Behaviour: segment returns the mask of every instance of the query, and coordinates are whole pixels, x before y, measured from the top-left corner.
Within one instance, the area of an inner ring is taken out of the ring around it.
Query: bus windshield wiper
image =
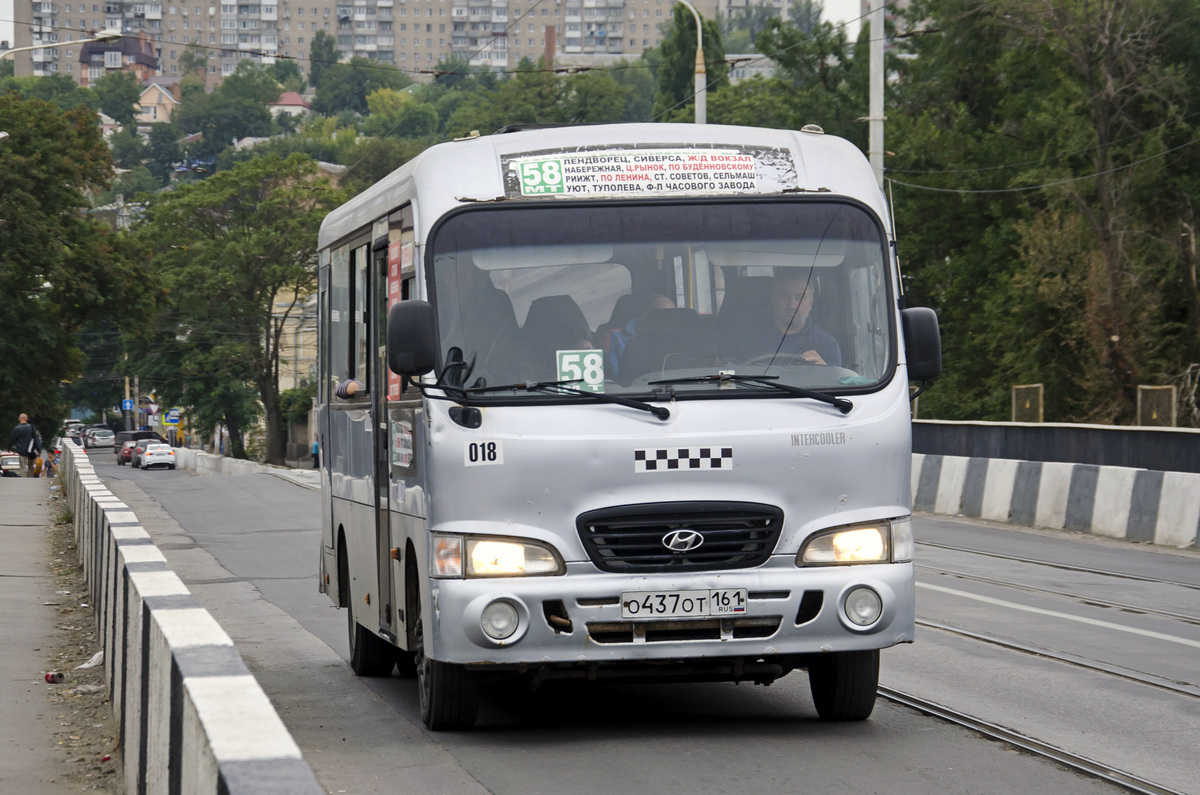
[[[847,414],[854,407],[850,400],[819,391],[777,382],[779,376],[769,375],[752,375],[729,373],[718,373],[707,375],[650,381],[649,386],[694,383],[747,383],[769,387],[791,394],[812,399],[832,405],[843,414]]]
[[[542,382],[527,382],[496,386],[487,386],[467,388],[459,390],[465,397],[485,393],[508,391],[517,391],[540,392],[546,394],[571,394],[594,398],[600,401],[626,406],[651,413],[661,420],[669,419],[670,413],[667,408],[641,401],[600,392],[594,392],[578,389],[570,385],[582,383],[583,379],[566,380]]]

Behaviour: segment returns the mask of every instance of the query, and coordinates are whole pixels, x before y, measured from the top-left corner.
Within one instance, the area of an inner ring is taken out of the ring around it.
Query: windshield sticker
[[[701,447],[695,448],[634,449],[635,473],[656,472],[675,470],[704,471],[733,469],[733,448]]]
[[[596,349],[583,349],[579,350],[556,350],[558,381],[578,381],[565,386],[593,393],[604,393],[604,366],[603,351]]]
[[[797,186],[795,167],[789,150],[763,147],[611,148],[529,153],[503,159],[507,195],[511,197],[569,197],[693,195],[729,195],[779,192]]]
[[[503,449],[501,441],[477,441],[466,443],[464,450],[464,466],[503,465]]]

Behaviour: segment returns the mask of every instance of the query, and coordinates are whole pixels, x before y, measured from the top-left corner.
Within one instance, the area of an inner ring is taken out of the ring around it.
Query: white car
[[[144,451],[138,458],[138,466],[144,470],[158,466],[162,466],[172,470],[176,469],[176,454],[169,444],[162,443],[155,443],[146,446]]]
[[[111,447],[114,443],[114,434],[111,430],[105,429],[92,429],[85,437],[85,446],[90,448],[103,447]]]

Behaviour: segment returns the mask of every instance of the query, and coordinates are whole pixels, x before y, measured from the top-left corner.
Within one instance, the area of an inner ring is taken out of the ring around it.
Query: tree
[[[7,331],[0,335],[0,417],[28,413],[45,438],[54,433],[66,412],[58,384],[79,374],[83,361],[76,344],[76,333],[84,324],[112,319],[127,324],[145,315],[144,289],[149,277],[137,264],[145,261],[127,243],[84,212],[88,205],[87,195],[106,188],[112,163],[92,111],[82,107],[64,112],[51,103],[0,93],[0,117],[9,136],[0,144],[0,296],[0,327]]]
[[[279,58],[277,55],[275,63],[270,66],[269,70],[274,80],[288,90],[301,91],[304,85],[303,76],[296,60],[288,58]]]
[[[310,48],[309,84],[314,88],[319,88],[325,71],[329,66],[339,63],[341,54],[336,45],[336,37],[324,31],[318,31],[311,41]]]
[[[664,120],[667,115],[681,108],[686,109],[694,105],[694,79],[697,35],[695,21],[690,12],[679,3],[673,7],[672,25],[664,33],[662,43],[658,50],[661,56],[661,62],[657,71],[657,94],[654,106],[654,120]],[[725,61],[725,52],[718,23],[701,17],[704,57],[708,90],[711,91],[727,84],[729,68]]]
[[[152,203],[137,234],[155,251],[151,262],[170,291],[162,306],[157,335],[150,341],[171,352],[171,357],[156,357],[142,365],[151,370],[172,367],[180,385],[176,398],[210,420],[220,417],[230,431],[233,454],[245,457],[244,436],[248,423],[247,387],[253,388],[266,420],[268,462],[283,464],[286,443],[279,400],[279,347],[284,319],[296,311],[297,301],[315,289],[316,233],[324,216],[344,200],[344,192],[330,187],[312,160],[300,154],[284,158],[272,155],[238,164],[203,181],[160,196]]]
[[[244,99],[256,104],[263,105],[276,101],[281,94],[281,87],[274,74],[272,67],[256,64],[249,60],[240,62],[234,72],[225,78],[217,91],[225,99]]]
[[[403,89],[413,82],[405,73],[393,67],[364,58],[356,57],[347,64],[334,64],[324,67],[313,103],[313,110],[324,115],[334,115],[343,111],[349,111],[365,116],[369,111],[366,99],[369,94],[380,89]]]
[[[182,160],[182,149],[179,143],[180,134],[172,123],[159,123],[151,125],[144,154],[147,167],[161,186],[168,182],[174,166]]]
[[[731,9],[727,17],[718,20],[724,44],[728,50],[741,53],[751,52],[758,36],[762,33],[770,19],[779,17],[779,11],[772,5],[764,2],[753,5],[748,5],[735,9]]]
[[[176,112],[173,123],[186,134],[203,133],[203,141],[194,145],[190,153],[193,158],[204,161],[209,161],[231,144],[242,137],[264,137],[270,134],[272,121],[269,111],[261,105],[244,98],[228,98],[218,92],[194,97],[182,104]]]
[[[127,126],[110,136],[109,145],[113,158],[122,169],[130,169],[141,165],[145,146],[133,126]]]
[[[99,101],[99,109],[115,121],[124,126],[135,124],[142,89],[135,75],[130,72],[117,71],[107,73],[91,86]]]

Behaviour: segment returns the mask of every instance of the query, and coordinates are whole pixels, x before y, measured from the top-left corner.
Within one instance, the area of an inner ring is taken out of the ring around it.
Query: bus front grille
[[[584,513],[577,518],[577,528],[582,542],[592,562],[603,571],[617,573],[636,573],[712,571],[755,567],[765,562],[774,549],[782,528],[783,512],[776,507],[762,504],[733,502],[685,502],[618,506]]]

